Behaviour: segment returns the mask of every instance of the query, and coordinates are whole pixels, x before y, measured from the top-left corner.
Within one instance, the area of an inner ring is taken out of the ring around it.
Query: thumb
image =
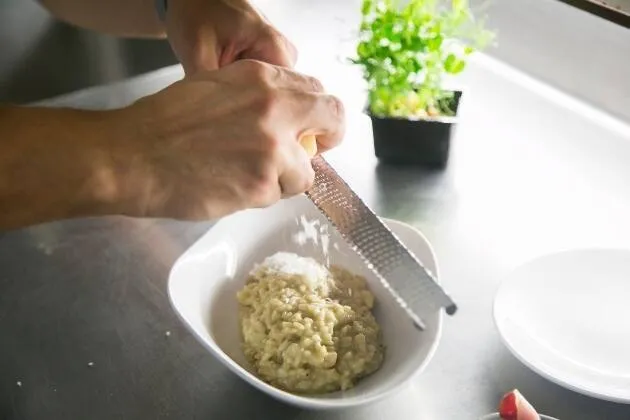
[[[533,407],[523,396],[518,390],[514,390],[504,395],[499,407],[500,419],[509,420],[540,420],[539,415]]]
[[[196,52],[192,53],[180,60],[181,63],[186,75],[193,75],[197,73],[215,70],[219,69],[219,60],[218,53],[215,48],[205,45],[200,48]]]
[[[295,66],[297,59],[297,49],[292,43],[281,34],[275,31],[271,31],[260,39],[249,48],[241,53],[239,59],[251,59],[266,62],[278,66],[292,68]]]
[[[219,60],[222,50],[214,32],[208,30],[198,37],[204,41],[198,41],[192,42],[181,33],[172,31],[169,37],[169,41],[175,54],[180,62],[187,76],[193,75],[197,73],[217,70],[219,67]]]

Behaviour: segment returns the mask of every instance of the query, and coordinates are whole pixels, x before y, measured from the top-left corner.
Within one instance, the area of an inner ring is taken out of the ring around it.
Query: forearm
[[[108,137],[113,135],[108,112],[83,111],[76,110],[11,107],[0,107],[0,231],[51,221],[76,217],[124,213],[123,184],[120,180],[124,172],[118,152],[108,144]]]
[[[165,30],[154,9],[154,0],[40,0],[41,4],[45,6],[48,10],[60,19],[72,24],[89,29],[118,36],[129,37],[140,37],[161,38],[165,36]]]

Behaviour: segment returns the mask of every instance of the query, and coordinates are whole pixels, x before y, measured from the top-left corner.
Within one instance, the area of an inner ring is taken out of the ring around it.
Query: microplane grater
[[[432,274],[422,264],[360,198],[326,161],[323,157],[317,156],[312,161],[315,177],[314,184],[305,194],[327,218],[351,247],[363,260],[389,291],[414,322],[417,327],[424,331],[425,325],[423,321],[430,313],[434,313],[444,308],[447,314],[451,315],[456,312],[457,306],[436,281]]]

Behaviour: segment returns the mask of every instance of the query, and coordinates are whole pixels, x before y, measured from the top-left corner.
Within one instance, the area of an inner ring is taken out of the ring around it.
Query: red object
[[[514,391],[505,394],[501,401],[499,405],[499,410],[500,418],[504,420],[517,420],[517,412],[516,395]]]

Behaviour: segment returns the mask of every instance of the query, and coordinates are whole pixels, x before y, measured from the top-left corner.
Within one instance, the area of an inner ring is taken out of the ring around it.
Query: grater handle
[[[305,135],[299,140],[300,144],[305,150],[310,158],[312,158],[316,155],[318,150],[316,136],[314,135]]]

